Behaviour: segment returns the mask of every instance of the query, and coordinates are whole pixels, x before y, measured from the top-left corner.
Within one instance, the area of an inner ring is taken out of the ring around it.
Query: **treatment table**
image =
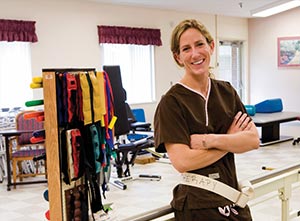
[[[291,140],[294,138],[292,136],[288,136],[280,135],[280,124],[283,123],[293,121],[300,120],[300,113],[296,112],[288,112],[282,111],[284,112],[266,113],[256,113],[252,118],[253,121],[257,127],[261,127],[261,146],[264,146],[276,143]]]

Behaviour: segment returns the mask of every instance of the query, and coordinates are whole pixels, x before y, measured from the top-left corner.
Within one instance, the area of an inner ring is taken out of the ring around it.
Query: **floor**
[[[154,204],[158,207],[167,205],[171,198],[171,186],[178,181],[176,173],[167,163],[157,163],[145,165],[135,165],[132,169],[132,175],[136,178],[138,174],[145,173],[159,174],[163,177],[160,181],[138,180],[131,180],[126,182],[128,189],[122,190],[110,184],[110,191],[106,193],[106,198],[105,203],[113,203],[114,212],[109,220],[128,220],[129,217],[155,209]],[[45,221],[45,213],[49,207],[48,202],[44,200],[43,193],[48,188],[46,184],[21,185],[10,191],[6,191],[6,179],[0,185],[0,217],[8,221]],[[279,169],[287,165],[299,162],[300,157],[300,144],[292,145],[292,141],[288,141],[283,143],[262,147],[257,150],[243,154],[236,155],[236,162],[238,173],[240,179],[250,178],[262,174],[270,173],[271,171],[260,169],[263,166]],[[275,191],[265,196],[250,201],[249,203],[254,221],[262,221],[266,220],[277,221],[281,221],[281,203]],[[286,123],[281,126],[281,133],[298,137],[300,136],[300,125],[298,121],[294,123]],[[293,185],[292,196],[290,206],[292,210],[300,210],[300,184]],[[300,218],[296,218],[292,221],[300,220]],[[97,220],[106,220],[104,218]]]
[[[49,207],[48,202],[44,200],[43,195],[44,192],[47,188],[47,184],[36,184],[19,186],[15,189],[8,191],[6,189],[5,180],[0,186],[0,216],[4,218],[7,221],[42,221],[46,220],[45,218],[45,214]]]

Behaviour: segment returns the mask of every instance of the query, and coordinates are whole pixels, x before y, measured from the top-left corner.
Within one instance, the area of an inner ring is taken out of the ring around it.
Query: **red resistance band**
[[[77,100],[76,105],[77,103],[76,110],[76,114],[78,118],[78,121],[82,122],[84,121],[83,108],[83,104],[82,106],[83,102],[82,93],[80,82],[80,77],[78,73],[77,75],[75,75],[77,86]]]
[[[79,129],[73,129],[71,132],[71,136],[72,154],[73,161],[74,173],[74,177],[75,179],[78,178],[79,174],[80,160],[81,140],[81,134]]]
[[[34,136],[30,138],[30,141],[32,144],[41,143],[45,141],[45,138],[43,137],[34,137]]]
[[[77,87],[76,78],[74,74],[68,73],[66,74],[67,92],[67,98],[68,116],[68,121],[69,123],[73,122],[74,118],[74,113],[76,113],[76,103]]]

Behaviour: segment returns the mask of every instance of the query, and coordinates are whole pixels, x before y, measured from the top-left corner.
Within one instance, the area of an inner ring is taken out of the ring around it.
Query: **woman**
[[[212,79],[209,66],[215,45],[212,37],[203,24],[195,20],[185,20],[178,24],[173,31],[171,41],[171,48],[175,62],[186,70],[182,79],[169,90],[162,98],[157,108],[154,121],[155,143],[158,152],[167,152],[170,160],[175,169],[181,173],[187,172],[206,176],[212,178],[238,190],[238,184],[234,159],[234,153],[241,153],[259,148],[259,137],[256,127],[246,113],[244,106],[233,87],[227,82]],[[247,221],[252,220],[249,207],[242,208],[220,195],[204,189],[180,184],[175,187],[171,204],[175,211],[175,220],[196,221],[230,220]]]

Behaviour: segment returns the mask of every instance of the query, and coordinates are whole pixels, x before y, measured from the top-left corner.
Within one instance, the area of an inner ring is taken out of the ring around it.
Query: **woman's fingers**
[[[242,113],[240,110],[235,116],[233,121],[232,124],[235,125],[237,124],[242,114]]]
[[[250,120],[250,119],[246,113],[244,113],[240,118],[238,122],[239,127],[243,130],[246,129],[249,124]]]
[[[233,133],[239,132],[240,131],[249,130],[251,127],[251,118],[245,113],[243,114],[240,110],[235,116],[231,125],[227,132],[228,134]]]

